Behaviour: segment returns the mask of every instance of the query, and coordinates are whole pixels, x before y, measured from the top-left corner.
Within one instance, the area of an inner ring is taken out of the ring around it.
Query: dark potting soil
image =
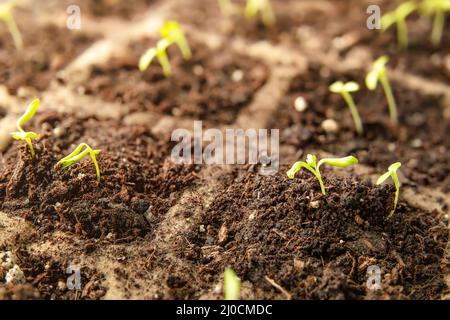
[[[209,286],[219,280],[217,271],[229,266],[233,268],[244,283],[248,281],[252,284],[248,299],[259,299],[288,298],[272,286],[265,277],[272,279],[289,293],[290,297],[296,299],[338,299],[397,298],[430,299],[439,298],[445,287],[441,265],[449,235],[446,225],[427,212],[421,212],[401,202],[392,220],[385,220],[393,202],[393,186],[373,186],[370,182],[332,177],[324,173],[327,195],[323,196],[316,180],[308,173],[299,173],[294,180],[287,179],[283,170],[275,176],[262,176],[254,173],[236,170],[230,181],[216,191],[221,195],[202,214],[197,223],[187,235],[190,245],[186,248],[180,248],[178,254],[196,265],[201,276],[198,282],[203,286]],[[382,273],[381,290],[371,291],[366,288],[368,266],[378,266]],[[200,225],[204,227],[205,233],[198,232]]]
[[[33,160],[26,145],[12,146],[4,155],[5,166],[0,169],[0,210],[22,216],[33,223],[39,232],[49,232],[56,229],[78,234],[90,238],[107,238],[113,240],[126,240],[151,234],[159,220],[172,205],[177,193],[193,183],[196,175],[193,167],[175,165],[169,158],[171,148],[170,137],[159,139],[151,135],[146,128],[137,126],[125,126],[113,121],[98,121],[92,118],[77,118],[67,115],[46,112],[39,115],[36,120],[35,131],[43,136],[36,146],[36,156]],[[101,182],[97,183],[94,166],[88,157],[83,161],[65,170],[56,167],[57,161],[69,153],[81,142],[86,142],[93,148],[103,150],[98,158],[101,174]]]
[[[252,100],[254,92],[264,84],[268,76],[266,67],[260,63],[243,57],[236,56],[225,49],[214,51],[208,50],[204,45],[194,44],[193,49],[193,58],[188,61],[184,61],[177,48],[170,48],[169,55],[173,71],[172,77],[168,78],[164,77],[161,67],[155,60],[148,70],[141,74],[137,67],[139,57],[150,47],[155,44],[155,40],[145,39],[132,45],[127,57],[111,60],[106,67],[98,67],[93,70],[90,79],[82,84],[85,89],[86,94],[99,96],[107,101],[120,103],[131,112],[142,111],[150,111],[182,117],[191,117],[196,119],[228,124],[233,122],[238,112]]]

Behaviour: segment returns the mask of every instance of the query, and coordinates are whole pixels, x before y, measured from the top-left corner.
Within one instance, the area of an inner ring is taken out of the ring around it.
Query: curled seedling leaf
[[[386,64],[388,63],[389,59],[387,56],[382,56],[376,60],[373,64],[371,69],[366,77],[366,85],[369,90],[376,90],[379,81],[381,83],[387,99],[390,114],[390,118],[393,123],[396,124],[398,123],[397,107],[393,93],[387,74]]]
[[[408,33],[406,20],[408,16],[412,13],[417,9],[417,4],[413,1],[407,1],[398,6],[395,10],[386,14],[382,16],[381,21],[381,31],[384,32],[388,30],[392,25],[396,24],[397,28],[397,32],[398,42],[399,48],[403,50],[407,49],[409,40],[408,39]]]
[[[11,135],[15,140],[20,140],[25,141],[28,145],[30,149],[32,157],[34,158],[35,152],[33,147],[32,140],[40,139],[39,135],[33,132],[26,132],[22,127],[25,123],[32,119],[36,113],[40,103],[40,100],[37,98],[32,101],[28,106],[24,114],[20,117],[16,123],[17,132],[12,132]]]
[[[422,0],[422,1],[419,7],[421,14],[429,16],[433,16],[433,26],[431,36],[431,41],[434,46],[438,46],[441,42],[442,37],[444,29],[445,21],[445,14],[450,11],[450,0]]]
[[[95,167],[98,182],[100,182],[100,171],[96,156],[100,154],[101,150],[94,150],[89,146],[85,143],[81,143],[72,153],[60,160],[59,159],[58,165],[60,165],[63,169],[71,166],[83,159],[87,155],[89,155]]]
[[[360,88],[358,83],[354,82],[350,82],[344,83],[340,81],[337,81],[330,86],[329,89],[331,92],[341,94],[350,110],[355,126],[356,130],[359,135],[363,135],[363,127],[361,119],[355,103],[351,95],[352,91],[353,92],[359,91]]]
[[[358,159],[353,156],[349,156],[341,158],[327,158],[321,159],[318,163],[316,156],[311,154],[308,154],[305,162],[300,161],[295,163],[290,169],[287,173],[288,179],[292,179],[296,176],[294,175],[303,168],[307,169],[309,171],[316,177],[319,182],[321,189],[322,194],[325,195],[326,193],[325,188],[320,171],[320,165],[325,164],[331,165],[337,167],[345,167],[356,164],[358,163]]]
[[[246,8],[244,12],[246,17],[249,19],[253,19],[257,16],[258,12],[261,12],[262,20],[265,26],[269,27],[273,26],[276,22],[276,18],[274,13],[272,7],[270,0],[247,0]]]
[[[240,280],[237,276],[235,272],[230,268],[226,268],[224,272],[224,282],[223,286],[224,290],[224,299],[227,300],[239,300],[240,296]]]
[[[19,50],[23,49],[23,43],[22,36],[18,28],[14,18],[12,14],[12,10],[17,4],[17,0],[11,0],[4,3],[0,4],[0,21],[3,21],[6,25],[13,39],[16,48]]]
[[[387,219],[391,218],[395,212],[398,202],[401,184],[398,178],[397,171],[401,166],[401,162],[397,162],[389,166],[388,171],[379,177],[376,183],[378,185],[382,184],[384,182],[390,177],[392,178],[396,191],[394,201],[394,206],[389,215]]]

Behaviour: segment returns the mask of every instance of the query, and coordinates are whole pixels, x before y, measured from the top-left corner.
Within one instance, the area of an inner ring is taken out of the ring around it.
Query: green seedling
[[[235,272],[230,268],[226,268],[224,272],[224,286],[223,284],[224,292],[224,296],[225,300],[239,300],[240,296],[240,280],[237,276]]]
[[[161,27],[160,32],[163,39],[167,39],[170,43],[174,43],[178,46],[182,53],[183,59],[187,60],[191,59],[192,55],[191,51],[183,31],[178,23],[174,21],[168,21]]]
[[[345,83],[338,81],[329,86],[329,90],[334,93],[338,93],[342,95],[348,106],[350,110],[355,126],[356,130],[359,135],[363,135],[363,127],[361,119],[358,111],[354,101],[351,95],[351,92],[355,92],[360,89],[359,84],[355,82],[349,82]]]
[[[399,6],[393,11],[386,14],[382,16],[381,21],[381,31],[384,32],[388,30],[392,26],[396,23],[397,29],[397,37],[399,48],[403,50],[407,49],[409,40],[408,39],[408,32],[407,27],[406,18],[417,9],[417,5],[412,1],[407,1]]]
[[[276,22],[275,14],[274,14],[270,0],[247,0],[246,8],[244,12],[245,16],[249,19],[254,19],[259,12],[261,12],[262,20],[265,26],[269,27],[273,26]]]
[[[387,219],[391,218],[395,212],[397,205],[399,197],[400,189],[400,185],[401,185],[397,175],[397,171],[401,166],[401,162],[397,162],[389,166],[388,171],[379,177],[376,183],[378,185],[382,184],[385,180],[391,177],[394,183],[396,190],[394,202],[394,206],[389,215]]]
[[[320,166],[323,164],[328,164],[337,167],[345,167],[356,164],[358,163],[358,159],[352,156],[348,156],[343,158],[327,158],[321,159],[317,164],[317,159],[315,155],[308,154],[305,162],[300,161],[295,163],[287,173],[288,179],[293,179],[297,172],[304,168],[311,172],[315,176],[319,182],[323,196],[326,194],[324,185],[320,171]]]
[[[434,16],[433,21],[433,26],[431,36],[431,40],[434,46],[438,46],[441,42],[442,37],[445,23],[445,13],[450,11],[450,0],[422,0],[422,3],[420,5],[420,9],[423,14],[429,16]]]
[[[184,34],[179,24],[174,21],[168,21],[161,27],[160,32],[162,39],[158,41],[156,47],[151,48],[142,55],[139,61],[139,71],[144,72],[149,66],[155,57],[163,68],[163,72],[166,77],[170,77],[172,74],[172,70],[167,53],[167,48],[175,43],[180,49],[185,60],[189,60],[192,56],[191,51]]]
[[[24,114],[20,117],[16,123],[17,130],[19,131],[10,133],[15,140],[20,140],[25,141],[28,145],[30,149],[32,156],[34,159],[35,153],[32,142],[33,139],[40,139],[39,135],[33,132],[27,132],[23,130],[22,126],[27,122],[33,118],[36,113],[40,103],[40,99],[34,99],[28,106]]]
[[[59,161],[58,163],[63,169],[69,167],[78,162],[88,154],[91,158],[94,164],[96,171],[97,179],[99,183],[100,181],[100,171],[98,163],[96,157],[99,153],[100,155],[101,150],[94,150],[89,146],[85,143],[81,143],[73,152]]]
[[[3,21],[6,25],[13,39],[15,46],[20,51],[23,47],[23,42],[21,34],[19,30],[12,14],[12,9],[17,5],[17,1],[15,0],[10,0],[10,1],[0,4],[0,21]]]
[[[385,93],[388,104],[390,115],[391,121],[395,124],[399,123],[398,122],[397,107],[387,74],[386,64],[388,63],[389,59],[387,56],[382,56],[376,60],[373,64],[371,69],[366,77],[366,85],[369,90],[376,90],[379,81],[382,86]]]

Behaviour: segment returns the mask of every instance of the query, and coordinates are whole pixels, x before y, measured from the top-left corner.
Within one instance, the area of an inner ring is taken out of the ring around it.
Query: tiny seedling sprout
[[[434,16],[433,20],[433,24],[431,36],[431,40],[434,46],[438,46],[441,42],[442,37],[445,23],[445,12],[450,11],[450,0],[422,0],[420,7],[421,12],[425,15]]]
[[[247,0],[247,4],[244,12],[246,17],[249,19],[254,19],[260,10],[262,16],[262,20],[265,26],[269,27],[273,26],[276,22],[275,14],[274,14],[270,0]]]
[[[407,27],[406,18],[417,9],[417,5],[412,1],[407,1],[398,6],[395,10],[386,14],[382,16],[381,21],[381,31],[384,32],[396,23],[397,28],[397,32],[398,42],[399,48],[403,50],[407,49],[409,40],[408,39],[408,32]]]
[[[390,115],[391,121],[395,124],[399,123],[398,122],[397,107],[393,93],[388,79],[386,65],[389,60],[388,56],[382,56],[376,60],[373,64],[371,69],[366,77],[366,85],[368,89],[373,90],[377,88],[379,82],[381,83],[385,93],[389,108]]]
[[[240,280],[237,276],[236,274],[231,268],[227,267],[224,272],[224,282],[223,286],[224,290],[224,296],[225,300],[239,300],[240,296]]]
[[[350,110],[355,126],[357,132],[361,135],[363,134],[363,127],[361,119],[358,111],[354,101],[350,93],[358,91],[360,88],[358,83],[354,82],[349,82],[345,83],[338,81],[329,86],[329,90],[334,93],[338,93],[342,95],[348,106]]]
[[[321,159],[317,164],[317,159],[315,155],[308,154],[305,162],[300,161],[295,163],[287,173],[288,179],[292,179],[296,176],[294,175],[303,168],[307,169],[309,171],[316,177],[319,182],[323,196],[326,194],[324,185],[320,171],[320,166],[323,164],[328,164],[337,167],[345,167],[356,164],[358,163],[358,159],[353,156],[349,156],[341,158],[327,158]]]
[[[69,167],[78,162],[87,155],[89,154],[94,164],[96,171],[97,179],[99,183],[100,181],[100,171],[98,163],[96,157],[101,151],[102,150],[94,150],[89,146],[85,143],[81,143],[73,152],[59,161],[58,163],[63,169]]]
[[[33,139],[40,139],[39,135],[33,132],[25,132],[21,126],[32,119],[36,113],[40,103],[40,100],[37,98],[32,101],[28,106],[24,114],[20,117],[16,123],[17,130],[19,131],[10,133],[15,140],[20,140],[25,141],[28,145],[30,149],[32,156],[34,159],[35,153],[32,142]]]
[[[12,9],[16,6],[17,2],[16,0],[11,0],[4,3],[0,4],[0,21],[3,21],[6,25],[13,39],[15,46],[20,51],[23,47],[23,42],[21,34],[19,30],[12,14]]]
[[[401,166],[401,162],[397,162],[389,166],[388,171],[379,177],[376,183],[378,185],[382,184],[385,180],[391,177],[394,183],[396,190],[394,202],[394,206],[389,215],[387,219],[391,218],[395,212],[397,205],[399,197],[400,189],[400,185],[401,185],[397,175],[397,171]]]
[[[179,47],[185,60],[189,60],[192,56],[190,48],[183,32],[179,24],[174,21],[168,21],[161,27],[160,32],[162,39],[158,41],[157,46],[147,50],[141,57],[139,61],[139,69],[142,73],[147,69],[155,57],[156,57],[160,65],[162,66],[164,75],[169,78],[172,74],[172,70],[167,53],[167,48],[174,43]]]

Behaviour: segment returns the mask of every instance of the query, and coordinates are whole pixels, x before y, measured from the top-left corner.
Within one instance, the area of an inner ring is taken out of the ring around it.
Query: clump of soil
[[[23,33],[24,49],[19,52],[14,45],[10,35],[4,26],[0,24],[0,82],[7,87],[11,94],[17,94],[19,87],[31,87],[39,91],[46,89],[50,82],[55,79],[57,72],[69,64],[72,60],[83,52],[96,38],[80,32],[61,28],[51,24],[41,27],[37,27],[28,25],[28,28],[21,28]]]
[[[175,201],[175,194],[193,182],[195,176],[194,167],[175,165],[169,157],[171,144],[169,140],[159,139],[149,134],[146,128],[138,126],[125,126],[113,121],[99,121],[87,118],[79,118],[53,113],[44,113],[37,118],[37,131],[43,136],[36,146],[38,155],[32,160],[29,150],[21,144],[18,151],[14,146],[3,156],[6,164],[0,171],[0,210],[23,216],[37,226],[39,232],[49,232],[55,228],[92,238],[131,239],[151,233],[160,219]],[[56,167],[57,161],[69,153],[81,142],[85,142],[94,148],[103,150],[98,159],[101,170],[101,182],[97,183],[94,167],[91,161],[86,160],[65,170]]]
[[[217,192],[221,195],[203,213],[187,236],[191,245],[188,251],[180,249],[179,254],[197,265],[203,280],[211,286],[219,280],[217,271],[231,265],[243,281],[249,281],[252,285],[250,298],[259,299],[287,298],[271,285],[264,277],[270,278],[282,287],[295,299],[363,299],[376,297],[424,299],[437,299],[446,287],[440,265],[448,238],[448,231],[445,225],[428,212],[422,212],[412,208],[401,202],[392,220],[385,220],[393,202],[393,186],[374,187],[370,182],[338,178],[325,178],[327,196],[322,195],[317,181],[307,173],[301,173],[293,180],[288,180],[282,172],[274,176],[261,176],[251,172],[238,172],[230,184],[226,184]],[[372,293],[366,286],[367,268],[372,265],[380,266],[382,273],[382,289]],[[198,233],[200,224],[205,229],[205,233]]]
[[[184,61],[178,49],[173,47],[169,48],[169,55],[173,71],[172,77],[168,78],[164,77],[161,66],[155,61],[146,72],[141,73],[137,67],[140,56],[150,47],[156,43],[152,40],[145,39],[132,45],[126,57],[111,60],[106,67],[95,67],[88,81],[81,84],[88,95],[97,95],[107,101],[122,103],[130,112],[143,111],[150,111],[182,117],[191,117],[197,119],[228,124],[233,122],[238,112],[252,100],[254,94],[265,82],[268,76],[266,67],[258,62],[244,57],[236,56],[228,50],[222,49],[215,51],[208,50],[204,45],[196,44],[191,41],[193,53],[192,60]]]
[[[0,285],[0,300],[44,299],[51,300],[57,299],[64,300],[93,299],[98,299],[105,295],[107,289],[101,285],[103,279],[103,275],[97,271],[87,267],[80,268],[80,284],[83,284],[82,290],[71,290],[67,286],[67,278],[74,273],[75,266],[72,261],[58,261],[44,255],[35,255],[22,248],[20,243],[16,244],[20,247],[14,252],[18,260],[17,262],[26,277],[27,283],[12,285],[13,284]]]
[[[443,183],[450,173],[448,166],[450,143],[448,136],[450,132],[450,124],[446,121],[442,121],[443,113],[443,99],[439,96],[427,96],[405,88],[399,83],[393,82],[392,84],[399,111],[399,127],[394,127],[390,122],[386,99],[382,89],[372,92],[362,86],[360,91],[352,94],[356,103],[365,127],[365,133],[361,138],[356,134],[350,112],[341,96],[330,92],[328,86],[336,80],[364,82],[363,74],[356,72],[338,74],[316,65],[312,65],[307,73],[298,76],[293,80],[289,92],[282,101],[278,114],[270,125],[274,128],[282,128],[281,137],[282,142],[304,150],[320,148],[334,154],[342,156],[353,153],[365,164],[373,166],[383,171],[392,163],[399,161],[407,165],[401,168],[408,179],[418,183],[429,184]],[[295,109],[296,98],[303,98],[307,105],[306,109],[300,112]],[[330,130],[323,126],[325,120],[333,120],[336,125],[336,130]]]

